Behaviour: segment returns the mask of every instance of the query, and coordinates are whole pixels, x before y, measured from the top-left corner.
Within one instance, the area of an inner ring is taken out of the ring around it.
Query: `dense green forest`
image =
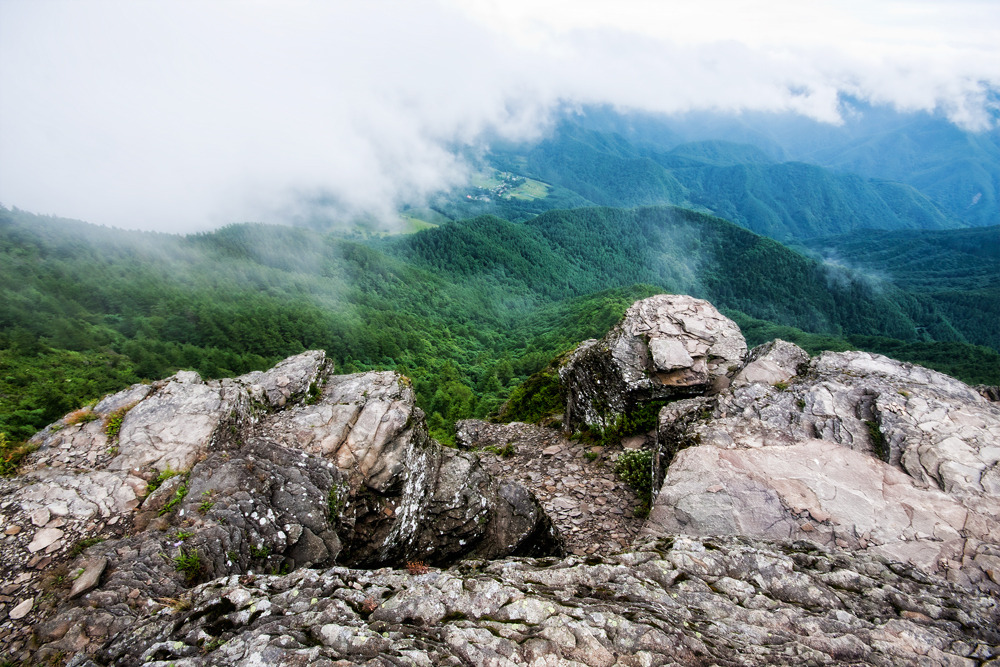
[[[356,241],[303,229],[255,224],[232,225],[209,233],[184,236],[125,231],[0,208],[0,431],[17,441],[83,403],[135,381],[164,377],[181,368],[192,368],[210,379],[265,368],[284,356],[312,348],[326,349],[340,373],[390,367],[411,377],[435,435],[447,442],[454,419],[495,412],[514,387],[581,340],[602,335],[634,300],[662,291],[685,292],[709,299],[747,326],[751,341],[773,332],[811,344],[884,350],[895,356],[941,368],[973,382],[1000,382],[996,352],[967,344],[979,340],[978,320],[942,311],[939,298],[879,283],[811,259],[723,220],[684,209],[655,207],[634,209],[596,208],[552,211],[521,224],[487,216],[447,224],[409,236]]]
[[[865,230],[859,233],[809,241],[805,244],[826,260],[852,267],[857,272],[864,272],[883,284],[891,284],[916,294],[923,300],[934,304],[935,308],[951,321],[964,321],[969,341],[1000,349],[1000,255],[1000,226],[946,231],[911,230],[906,232]]]

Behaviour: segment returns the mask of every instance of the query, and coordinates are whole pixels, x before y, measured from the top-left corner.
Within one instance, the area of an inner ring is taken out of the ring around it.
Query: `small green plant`
[[[911,395],[908,391],[900,389],[897,393],[905,398],[907,398]]]
[[[182,548],[180,548],[177,556],[173,558],[176,570],[184,574],[188,582],[192,582],[200,575],[203,566],[200,555],[197,549],[193,549],[186,551]]]
[[[651,503],[652,489],[652,452],[645,450],[627,450],[618,459],[615,466],[615,473],[635,491],[641,503],[640,508],[645,507],[646,514]]]
[[[209,653],[216,650],[225,644],[226,640],[220,638],[216,638],[207,642],[201,647],[203,653]]]
[[[314,404],[321,398],[322,390],[318,382],[314,381],[310,384],[305,402],[308,406]]]
[[[106,539],[102,537],[93,537],[79,540],[75,543],[68,553],[69,557],[74,558],[80,555],[85,550],[91,546],[102,542]]]
[[[187,494],[188,490],[187,482],[180,485],[170,499],[159,512],[160,517],[161,516],[168,513],[174,509],[179,503],[181,503]]]
[[[215,503],[211,501],[206,500],[201,503],[198,507],[198,512],[203,515],[208,513],[209,510],[213,507]]]
[[[873,420],[866,420],[865,422],[871,438],[874,452],[881,460],[888,462],[890,453],[890,448],[888,443],[877,422]]]
[[[588,461],[592,462],[598,459],[600,455],[597,451],[588,451],[584,453],[584,458]]]
[[[105,417],[103,424],[104,431],[107,436],[112,439],[117,438],[126,415],[137,403],[131,403],[112,412]]]
[[[806,402],[804,399],[800,398],[796,401],[796,404],[799,410],[802,411],[804,410],[806,406]]]
[[[147,483],[147,493],[151,493],[157,489],[166,481],[176,476],[183,474],[181,471],[175,471],[168,467],[166,470],[162,471],[155,477]]]
[[[251,545],[250,550],[250,554],[252,558],[257,559],[264,559],[270,556],[271,552],[269,545],[263,545],[260,547],[258,547]]]
[[[328,517],[331,522],[336,521],[345,502],[347,494],[347,488],[335,483],[330,489],[328,493]]]
[[[512,457],[516,452],[516,447],[511,443],[507,443],[502,447],[491,445],[483,447],[483,451],[488,451],[504,458]]]
[[[288,563],[284,563],[279,566],[276,566],[271,569],[270,574],[275,576],[280,575],[285,575],[291,573],[291,568]]]
[[[772,386],[780,391],[786,391],[789,386],[787,382],[781,381],[777,381]]]
[[[183,541],[190,537],[191,537],[196,533],[192,532],[187,532],[179,530],[175,535],[175,539]]]

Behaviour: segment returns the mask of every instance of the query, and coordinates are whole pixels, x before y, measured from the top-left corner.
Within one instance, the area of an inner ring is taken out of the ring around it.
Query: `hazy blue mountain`
[[[489,156],[493,167],[558,186],[560,193],[573,192],[588,203],[619,207],[666,204],[680,204],[726,218],[753,231],[784,241],[840,234],[860,229],[942,229],[958,227],[962,224],[913,187],[901,183],[873,179],[801,162],[777,161],[769,151],[750,144],[719,140],[684,143],[668,148],[659,147],[633,130],[635,142],[616,132],[593,130],[568,120],[559,125],[552,136],[534,145],[499,147]],[[486,206],[456,205],[451,213],[460,218],[463,209],[469,213],[493,213],[509,219],[526,220],[521,203],[499,199]],[[532,211],[562,207],[564,195],[532,201]]]
[[[895,181],[913,186],[962,223],[975,226],[1000,224],[1000,128],[979,132],[965,131],[941,116],[923,112],[905,113],[844,98],[844,122],[840,125],[822,123],[794,114],[753,113],[732,114],[692,113],[669,116],[643,113],[623,113],[605,108],[589,108],[569,116],[575,124],[596,132],[615,133],[643,150],[663,153],[689,142],[724,141],[754,145],[776,162],[801,161],[874,179]],[[994,122],[1000,115],[995,110]]]

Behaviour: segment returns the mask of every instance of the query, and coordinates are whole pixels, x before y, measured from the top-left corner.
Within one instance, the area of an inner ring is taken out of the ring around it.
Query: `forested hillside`
[[[605,332],[634,300],[662,291],[686,292],[708,299],[762,330],[781,325],[782,336],[810,338],[817,345],[891,350],[896,356],[942,368],[974,382],[1000,382],[996,352],[967,345],[971,320],[942,312],[938,300],[872,281],[815,261],[718,218],[680,209],[657,207],[628,210],[601,208],[549,212],[523,225],[488,216],[451,223],[410,236],[357,242],[296,228],[244,224],[186,237],[119,230],[0,209],[0,431],[17,440],[91,399],[132,382],[163,377],[183,367],[211,378],[263,368],[284,356],[310,348],[325,348],[341,372],[391,367],[411,376],[436,435],[446,440],[454,419],[493,412],[514,386],[579,341]]]
[[[1000,349],[1000,255],[1000,226],[944,231],[887,232],[870,230],[855,234],[813,240],[806,244],[825,259],[870,275],[878,282],[894,285],[916,294],[923,300],[934,303],[937,310],[952,321],[961,321],[963,333],[969,341]]]

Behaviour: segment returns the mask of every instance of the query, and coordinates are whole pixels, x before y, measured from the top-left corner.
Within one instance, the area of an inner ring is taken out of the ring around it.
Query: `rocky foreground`
[[[391,372],[336,376],[322,352],[306,352],[265,372],[209,383],[188,372],[118,393],[45,429],[20,476],[0,481],[0,639],[8,661],[82,665],[761,665],[765,664],[1000,665],[1000,407],[958,381],[925,369],[862,353],[826,353],[816,358],[781,340],[748,352],[738,328],[703,300],[665,295],[637,302],[605,339],[583,343],[559,372],[568,399],[564,423],[570,428],[611,428],[651,401],[664,401],[657,430],[624,444],[651,449],[656,493],[648,521],[635,519],[636,497],[608,472],[620,446],[586,455],[582,445],[543,427],[466,422],[459,429],[460,445],[481,452],[445,449],[429,438],[407,380]]]

